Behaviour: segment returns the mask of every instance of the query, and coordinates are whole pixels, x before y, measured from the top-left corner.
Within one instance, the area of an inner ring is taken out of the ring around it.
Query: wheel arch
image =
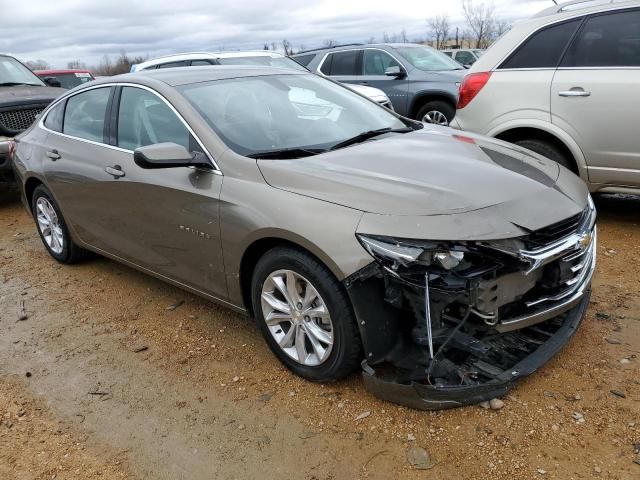
[[[415,118],[419,110],[427,103],[431,101],[445,101],[450,104],[455,112],[457,99],[448,92],[436,90],[432,91],[428,91],[421,91],[414,95],[409,110],[409,114],[411,118]]]
[[[44,183],[39,177],[32,176],[27,179],[24,183],[24,194],[27,204],[29,211],[32,212],[32,205],[33,195],[36,188],[40,185],[44,185]]]
[[[270,234],[254,240],[250,243],[244,251],[240,261],[239,270],[239,286],[243,304],[250,316],[254,315],[251,298],[251,283],[256,264],[261,257],[268,251],[276,247],[286,246],[300,250],[310,255],[329,269],[339,282],[345,275],[324,251],[315,245],[311,244],[301,237],[288,235],[279,235],[274,232],[270,232]]]
[[[516,124],[510,125],[506,125],[492,130],[488,135],[495,138],[512,143],[519,140],[532,139],[547,141],[553,144],[566,154],[574,166],[574,172],[580,176],[586,181],[588,180],[588,173],[585,158],[578,144],[565,132],[552,125],[540,124],[535,124],[521,125]]]

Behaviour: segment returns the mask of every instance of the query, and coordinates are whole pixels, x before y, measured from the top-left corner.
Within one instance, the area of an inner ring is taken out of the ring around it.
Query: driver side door
[[[109,184],[109,203],[96,212],[101,224],[109,226],[109,252],[144,269],[168,278],[207,294],[224,298],[227,294],[221,250],[219,216],[219,199],[223,178],[218,170],[187,167],[144,170],[134,162],[133,153],[138,147],[167,142],[182,145],[191,152],[198,151],[209,154],[174,108],[161,96],[153,90],[140,86],[121,86],[116,89],[111,117],[109,142],[114,146],[109,165],[113,177]]]

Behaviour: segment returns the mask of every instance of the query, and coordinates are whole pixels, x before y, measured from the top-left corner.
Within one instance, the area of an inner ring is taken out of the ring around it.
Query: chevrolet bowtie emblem
[[[593,237],[591,233],[584,233],[578,241],[578,245],[581,250],[585,250],[588,249],[591,244],[593,240]]]

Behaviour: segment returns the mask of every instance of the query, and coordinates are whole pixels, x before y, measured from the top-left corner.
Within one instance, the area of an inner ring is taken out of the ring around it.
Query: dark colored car
[[[446,55],[427,46],[415,44],[376,44],[360,45],[356,44],[301,52],[291,57],[312,71],[329,77],[340,82],[370,86],[382,90],[391,100],[394,110],[404,116],[426,122],[447,126],[455,115],[459,86],[466,72],[465,68]]]
[[[58,86],[67,89],[71,89],[95,79],[90,71],[85,69],[69,69],[65,70],[37,70],[33,72],[40,77],[46,83],[51,86]]]
[[[0,178],[9,177],[11,172],[11,164],[9,158],[9,151],[12,144],[11,140],[16,135],[27,129],[35,120],[38,115],[56,98],[65,91],[61,89],[49,87],[23,64],[14,58],[6,55],[0,55]]]

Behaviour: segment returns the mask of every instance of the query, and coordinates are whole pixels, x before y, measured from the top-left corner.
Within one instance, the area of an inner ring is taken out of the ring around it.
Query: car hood
[[[503,142],[471,134],[464,134],[448,128],[428,126],[424,129],[406,134],[392,134],[347,148],[311,157],[291,160],[259,160],[258,165],[266,181],[273,187],[345,206],[371,214],[414,217],[451,215],[493,208],[508,216],[509,221],[528,229],[540,228],[580,212],[585,206],[587,199],[586,189],[580,179],[555,163],[531,152]]]
[[[48,104],[61,95],[67,92],[65,89],[45,86],[37,86],[17,85],[19,86],[0,87],[0,107],[29,105],[34,104]]]

